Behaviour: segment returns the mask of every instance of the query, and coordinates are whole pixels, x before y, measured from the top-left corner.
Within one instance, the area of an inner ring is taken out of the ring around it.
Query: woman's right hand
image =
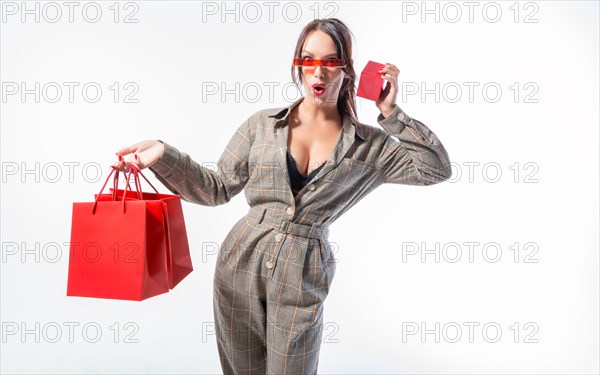
[[[134,144],[128,147],[124,147],[116,152],[117,156],[119,156],[119,160],[117,168],[122,171],[128,172],[128,164],[131,163],[135,164],[140,169],[150,167],[157,163],[164,151],[165,146],[161,141],[155,140],[146,140]],[[131,155],[126,160],[122,160],[125,155]]]

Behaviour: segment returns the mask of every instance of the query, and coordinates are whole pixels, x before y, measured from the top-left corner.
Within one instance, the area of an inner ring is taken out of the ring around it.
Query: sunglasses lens
[[[327,67],[344,67],[346,64],[344,59],[329,59],[325,60],[311,59],[293,58],[293,66],[304,67],[311,67],[319,65]]]
[[[344,66],[345,65],[345,61],[342,59],[330,59],[325,61],[325,65],[327,66],[334,67]]]

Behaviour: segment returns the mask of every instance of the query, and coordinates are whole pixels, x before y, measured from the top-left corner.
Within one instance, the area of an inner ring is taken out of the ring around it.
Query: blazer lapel
[[[275,147],[275,154],[274,156],[282,171],[283,171],[285,183],[287,184],[287,188],[293,196],[291,192],[291,182],[289,178],[289,172],[287,166],[287,159],[286,159],[288,132],[288,126],[276,126],[284,121],[288,121],[286,119],[275,120],[274,132],[272,133],[274,138],[273,143]],[[274,178],[276,184],[277,182],[278,178]]]
[[[275,149],[275,159],[284,173],[284,178],[291,195],[291,183],[289,177],[289,172],[287,166],[287,144],[289,128],[288,123],[289,115],[294,107],[299,104],[305,97],[301,97],[300,99],[288,106],[280,109],[269,117],[273,118],[273,142]],[[331,154],[323,166],[311,181],[311,183],[317,180],[335,168],[343,159],[354,143],[357,129],[350,116],[346,115],[343,119],[343,124],[341,133]],[[365,139],[359,132],[358,136]]]
[[[355,136],[356,128],[352,124],[352,119],[348,116],[344,116],[342,131],[330,156],[323,167],[311,181],[312,182],[317,180],[331,171],[341,162],[355,141]]]

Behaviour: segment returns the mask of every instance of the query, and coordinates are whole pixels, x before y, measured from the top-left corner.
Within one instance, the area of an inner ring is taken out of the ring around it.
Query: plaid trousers
[[[379,113],[377,120],[382,129],[354,121],[344,115],[342,130],[330,157],[312,180],[293,197],[286,160],[289,113],[304,97],[287,106],[260,110],[245,120],[236,130],[219,159],[216,171],[201,166],[187,155],[164,141],[165,149],[158,162],[150,168],[159,181],[185,201],[207,206],[214,206],[226,203],[243,190],[250,208],[233,226],[222,243],[215,266],[213,302],[217,346],[224,374],[316,374],[323,328],[323,309],[336,269],[336,260],[329,239],[329,225],[381,184],[432,185],[449,179],[452,173],[448,153],[436,135],[421,122],[409,116],[397,104],[388,118]]]

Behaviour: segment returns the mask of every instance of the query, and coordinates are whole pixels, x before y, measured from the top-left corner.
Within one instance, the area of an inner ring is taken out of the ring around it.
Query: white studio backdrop
[[[319,373],[356,374],[407,373],[599,373],[598,310],[599,38],[598,1],[477,2],[229,2],[161,1],[48,3],[3,1],[0,43],[2,184],[1,191],[1,373],[221,373],[215,339],[212,304],[214,249],[248,208],[242,191],[228,204],[210,208],[182,202],[195,270],[171,292],[141,302],[66,297],[72,202],[90,201],[100,189],[119,148],[147,139],[163,139],[208,167],[215,164],[236,127],[257,110],[288,105],[300,95],[291,85],[290,66],[296,40],[304,25],[314,18],[337,17],[353,30],[355,68],[359,74],[369,59],[400,67],[398,105],[432,129],[446,147],[454,166],[451,180],[432,186],[383,185],[331,226],[330,241],[336,246],[337,270],[325,307],[325,326],[319,364]],[[357,98],[360,121],[378,127],[375,103]],[[161,192],[168,192],[147,169],[143,172]]]

